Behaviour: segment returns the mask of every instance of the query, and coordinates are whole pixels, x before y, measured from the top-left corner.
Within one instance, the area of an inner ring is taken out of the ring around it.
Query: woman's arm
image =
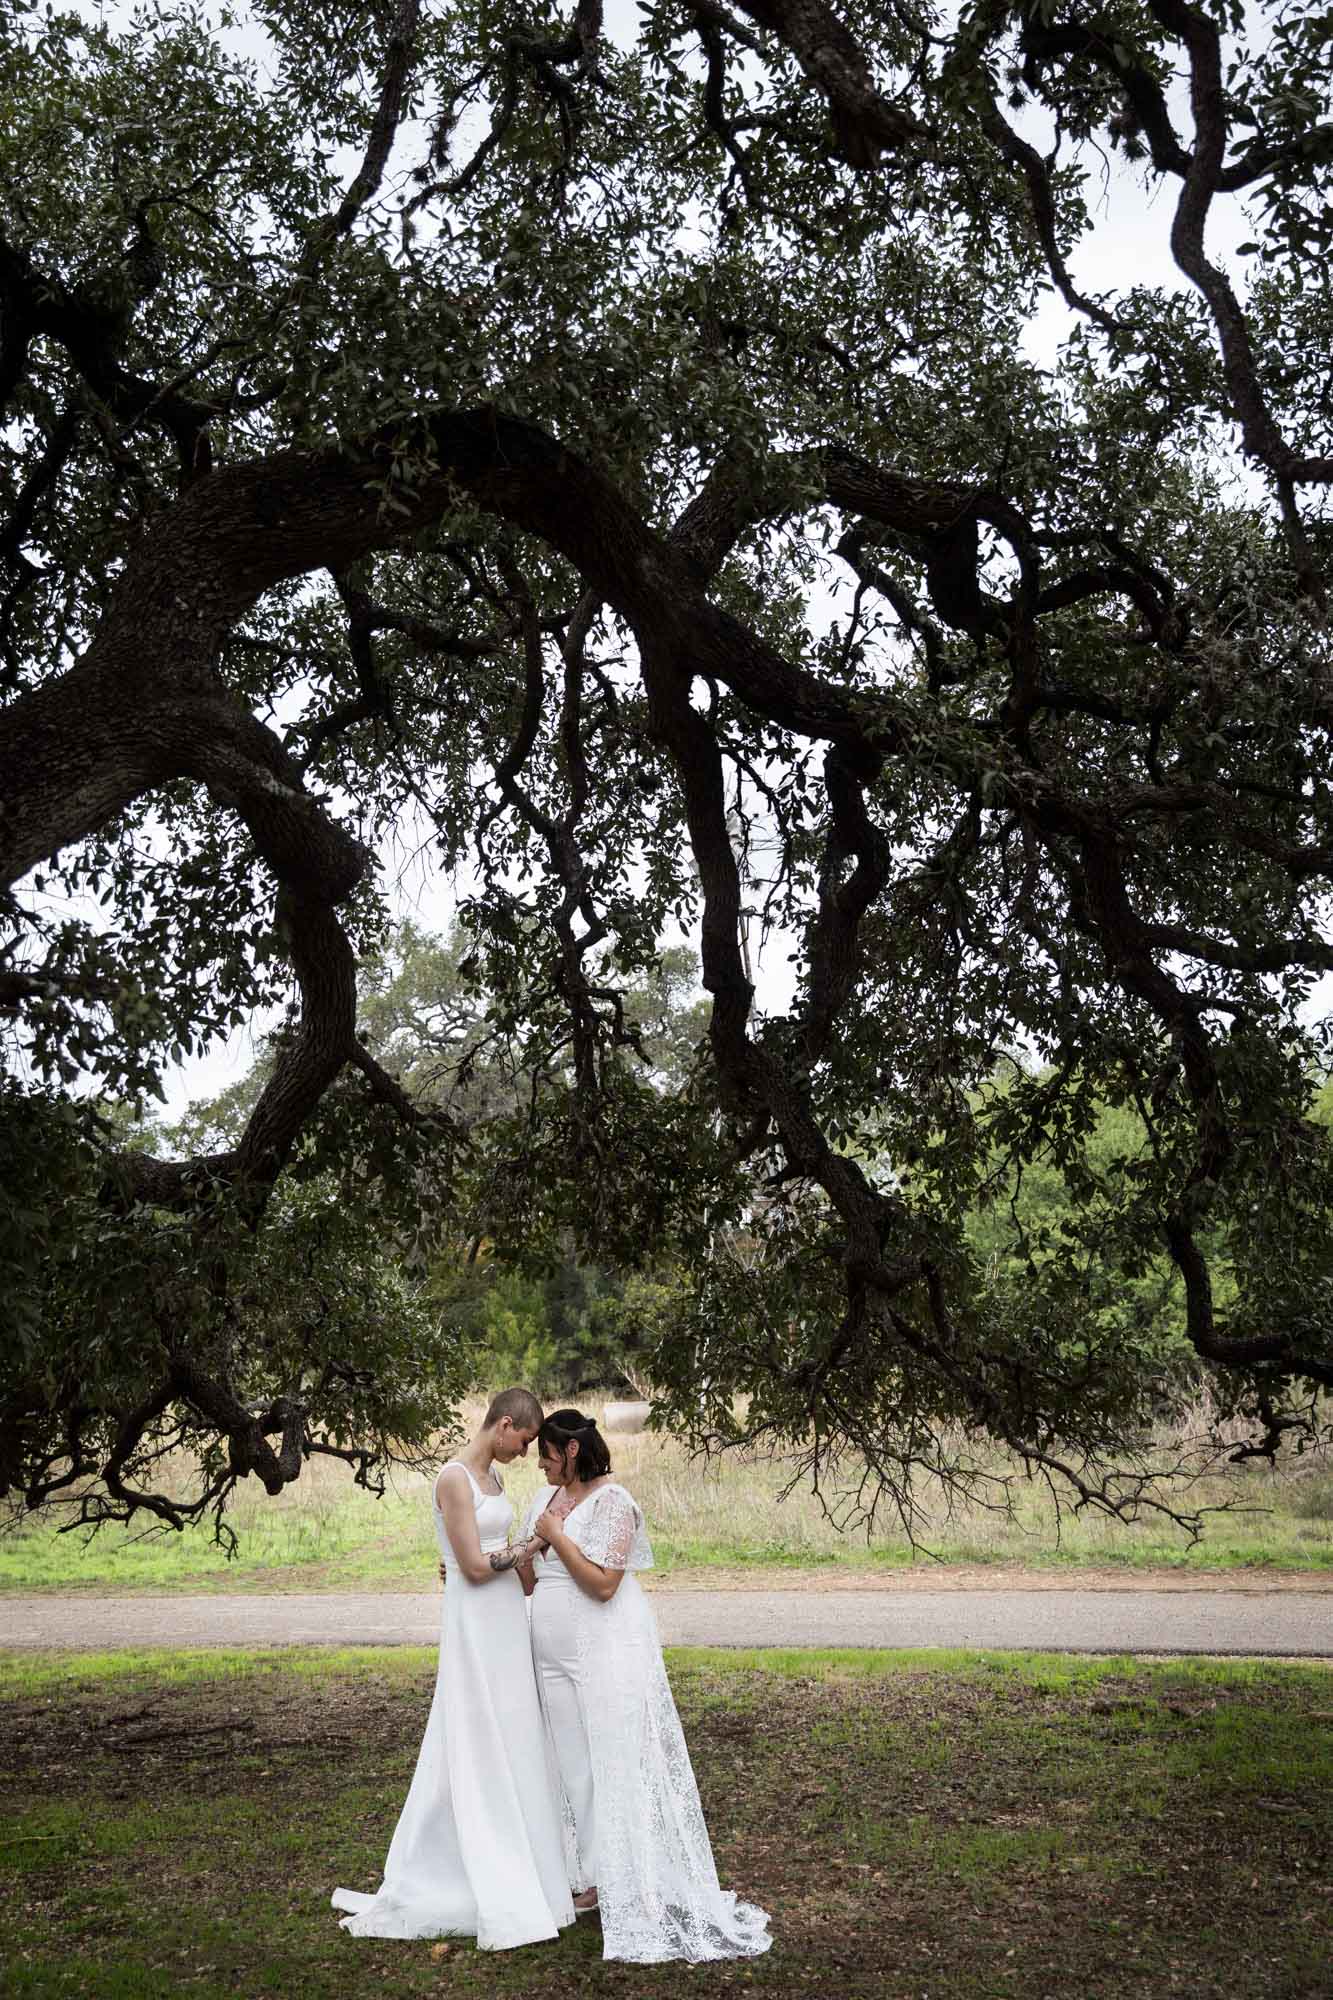
[[[450,1543],[464,1576],[472,1583],[488,1582],[495,1573],[481,1551],[470,1482],[464,1469],[445,1466],[437,1476],[436,1497]]]
[[[537,1580],[533,1557],[545,1551],[545,1540],[533,1532],[538,1514],[544,1510],[535,1496],[530,1505],[523,1533],[519,1540],[521,1551],[516,1567],[525,1596],[531,1596],[535,1589]]]
[[[483,1583],[530,1560],[541,1546],[535,1537],[486,1554],[481,1550],[470,1486],[465,1471],[460,1467],[461,1478],[445,1478],[452,1468],[445,1466],[436,1479],[436,1497],[449,1539],[464,1576],[472,1583]]]
[[[530,1595],[535,1586],[536,1576],[532,1565],[534,1556],[542,1552],[545,1544],[535,1536],[507,1546],[504,1550],[483,1553],[478,1551],[490,1574],[501,1574],[512,1568],[517,1570],[524,1587],[525,1595]],[[448,1567],[443,1561],[437,1566],[441,1582],[447,1585]],[[485,1581],[484,1576],[478,1575],[470,1579],[474,1581]]]
[[[524,1567],[531,1569],[532,1559],[545,1546],[538,1537],[532,1536],[525,1539],[511,1543],[504,1549],[491,1552],[484,1558],[495,1572],[500,1573],[514,1568],[521,1573]]]
[[[537,1533],[560,1559],[571,1577],[587,1594],[602,1602],[609,1602],[618,1589],[625,1573],[623,1569],[607,1568],[589,1559],[565,1532],[549,1511],[537,1522]]]

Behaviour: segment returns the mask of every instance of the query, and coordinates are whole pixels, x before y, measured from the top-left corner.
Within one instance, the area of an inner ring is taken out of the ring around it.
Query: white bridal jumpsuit
[[[544,1707],[577,1844],[577,1888],[596,1883],[606,1958],[645,1963],[673,1960],[699,1961],[759,1955],[770,1946],[767,1914],[720,1888],[692,1767],[666,1677],[655,1619],[635,1573],[653,1564],[641,1510],[624,1487],[611,1481],[588,1494],[563,1520],[564,1531],[591,1562],[627,1572],[611,1600],[603,1603],[581,1589],[552,1551],[536,1559],[531,1612],[532,1642]],[[549,1490],[538,1494],[529,1509],[528,1532],[553,1498]]]

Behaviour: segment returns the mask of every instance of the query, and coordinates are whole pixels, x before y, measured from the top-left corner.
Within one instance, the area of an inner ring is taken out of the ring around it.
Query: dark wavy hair
[[[593,1418],[585,1416],[576,1409],[566,1408],[554,1412],[545,1418],[538,1431],[538,1444],[562,1456],[570,1443],[577,1443],[578,1449],[574,1466],[575,1478],[587,1482],[610,1473],[611,1463],[609,1449]]]

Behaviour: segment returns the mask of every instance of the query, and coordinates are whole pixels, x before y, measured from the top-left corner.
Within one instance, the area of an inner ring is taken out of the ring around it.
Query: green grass
[[[241,1541],[237,1557],[230,1560],[203,1528],[145,1533],[141,1523],[128,1532],[113,1526],[89,1537],[85,1531],[61,1532],[59,1521],[37,1516],[0,1535],[0,1590],[215,1591],[274,1588],[356,1590],[398,1580],[401,1587],[428,1588],[433,1577],[427,1481],[405,1473],[380,1499],[355,1486],[342,1468],[330,1476],[321,1466],[276,1498],[244,1492],[232,1517]]]
[[[355,1487],[345,1466],[318,1460],[283,1495],[269,1499],[252,1480],[238,1496],[231,1519],[240,1537],[239,1555],[230,1562],[201,1528],[180,1534],[108,1529],[94,1537],[58,1531],[58,1518],[35,1516],[0,1534],[0,1591],[299,1591],[425,1590],[435,1581],[428,1479],[401,1473],[382,1500]],[[1333,1460],[1309,1455],[1291,1466],[1244,1465],[1200,1481],[1189,1502],[1244,1510],[1211,1516],[1205,1540],[1195,1547],[1153,1519],[1126,1527],[1084,1515],[1055,1524],[1040,1485],[1019,1483],[1013,1520],[976,1507],[946,1511],[941,1497],[921,1533],[932,1555],[950,1563],[1050,1567],[1086,1566],[1221,1571],[1243,1567],[1333,1572]],[[616,1473],[632,1486],[646,1509],[660,1573],[729,1569],[884,1574],[922,1560],[898,1524],[885,1520],[870,1539],[838,1530],[804,1489],[779,1499],[789,1470],[755,1454],[694,1463],[676,1441],[648,1434],[612,1440]],[[512,1468],[511,1491],[522,1506],[541,1478],[531,1459]]]
[[[1169,1662],[947,1652],[716,1652],[695,1648],[668,1656],[723,1879],[772,1911],[775,1949],[754,1964],[691,1968],[691,2000],[756,1990],[791,2000],[1032,2000],[1161,2000],[1311,2000],[1326,1993],[1333,1682],[1327,1670],[1263,1662]],[[30,2000],[180,1995],[323,2000],[371,1990],[382,2000],[575,1993],[596,2000],[664,2000],[681,1992],[682,1969],[604,1965],[596,1934],[581,1926],[555,1944],[481,1959],[467,1940],[437,1946],[347,1939],[326,1903],[335,1882],[373,1886],[410,1774],[436,1663],[429,1648],[0,1657],[0,1989]]]

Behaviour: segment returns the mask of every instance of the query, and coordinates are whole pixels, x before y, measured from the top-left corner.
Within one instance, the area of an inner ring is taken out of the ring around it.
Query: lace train
[[[630,1571],[606,1604],[567,1584],[576,1602],[578,1677],[587,1720],[595,1802],[596,1874],[606,1958],[638,1963],[697,1962],[759,1955],[771,1946],[768,1914],[720,1886],[690,1758],[665,1671],[655,1617],[633,1571],[652,1564],[641,1512],[625,1489],[613,1484],[598,1490],[568,1517],[566,1531],[593,1561]]]

